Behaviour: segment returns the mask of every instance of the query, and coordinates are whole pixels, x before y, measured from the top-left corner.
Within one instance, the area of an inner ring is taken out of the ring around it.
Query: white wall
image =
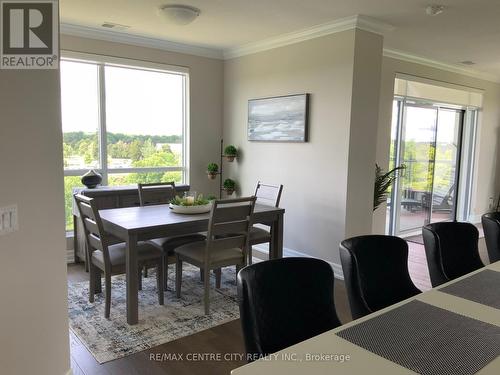
[[[372,193],[366,194],[373,181],[373,165],[375,158],[375,147],[371,146],[364,150],[364,155],[357,152],[367,141],[359,137],[368,136],[368,142],[375,137],[378,112],[379,75],[382,51],[382,38],[362,31],[351,30],[226,61],[224,72],[224,125],[223,134],[226,143],[232,143],[241,150],[241,156],[236,164],[229,165],[224,177],[234,177],[240,185],[238,194],[247,195],[252,193],[258,180],[284,184],[281,206],[286,209],[284,244],[286,248],[325,259],[338,264],[338,244],[348,234],[358,234],[371,228]],[[251,142],[247,141],[247,109],[248,99],[291,94],[310,93],[310,130],[308,143],[271,143]],[[364,106],[364,113],[350,111],[357,105]],[[362,79],[369,79],[363,85]],[[355,49],[359,56],[355,59]],[[357,74],[361,79],[353,79]],[[360,198],[356,203],[354,197]]]
[[[220,60],[166,51],[150,48],[134,46],[111,42],[64,35],[61,35],[61,49],[66,50],[140,60],[157,63],[181,66],[189,68],[190,82],[190,181],[192,188],[196,191],[208,194],[218,194],[218,186],[217,182],[209,182],[206,175],[206,167],[209,162],[219,160],[219,150],[222,131],[223,71],[223,62]]]
[[[386,57],[383,57],[382,69],[379,120],[377,139],[377,161],[384,169],[388,168],[391,123],[392,117],[392,103],[394,94],[394,81],[396,73],[402,73],[445,82],[471,87],[484,90],[483,107],[479,114],[478,135],[476,147],[476,154],[475,173],[473,182],[472,219],[477,221],[482,214],[488,211],[489,197],[497,198],[500,191],[500,174],[498,170],[500,153],[498,152],[500,137],[500,84],[486,81],[467,76],[422,65]],[[373,228],[374,233],[385,233],[385,207],[377,209],[374,219]]]
[[[51,375],[63,375],[69,370],[69,354],[64,225],[62,140],[60,114],[59,72],[55,70],[0,70],[0,207],[17,203],[19,211],[19,231],[0,237],[0,373],[18,375],[30,374]]]

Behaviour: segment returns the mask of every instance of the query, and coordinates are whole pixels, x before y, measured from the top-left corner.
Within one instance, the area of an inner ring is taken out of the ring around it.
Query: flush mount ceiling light
[[[164,16],[169,22],[178,25],[186,25],[194,21],[201,13],[200,9],[186,5],[171,4],[160,7],[160,14]]]
[[[436,16],[442,13],[443,13],[445,7],[442,5],[428,5],[430,6],[426,7],[426,14],[432,16]]]

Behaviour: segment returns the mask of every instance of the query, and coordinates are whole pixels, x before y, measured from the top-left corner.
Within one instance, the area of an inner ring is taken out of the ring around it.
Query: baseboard
[[[68,264],[70,263],[74,263],[74,250],[72,249],[67,249],[66,252],[66,260]]]
[[[335,278],[340,280],[344,280],[343,271],[341,265],[336,263],[325,260],[332,268],[334,272]],[[291,249],[284,247],[283,252],[284,257],[313,257],[313,256]],[[261,244],[253,246],[253,250],[268,255],[269,251],[268,249],[268,245],[264,244]]]

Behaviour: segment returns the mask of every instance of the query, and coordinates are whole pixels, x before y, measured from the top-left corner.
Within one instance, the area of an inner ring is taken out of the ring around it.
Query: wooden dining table
[[[284,349],[267,357],[232,370],[231,375],[322,375],[339,374],[348,375],[371,374],[400,375],[420,373],[433,374],[452,374],[475,373],[479,375],[500,375],[500,357],[497,350],[492,352],[487,360],[482,361],[487,354],[484,343],[489,340],[490,348],[500,341],[500,308],[499,310],[500,293],[493,282],[480,284],[477,280],[481,272],[495,271],[493,281],[500,277],[500,262],[496,262],[471,273],[411,298]],[[426,368],[421,362],[428,361],[433,352],[453,351],[459,362],[462,355],[466,356],[472,351],[476,351],[475,363],[465,362],[466,367],[472,365],[473,370],[468,372],[463,369],[463,363],[441,362],[442,358],[434,358],[434,366],[443,366],[433,371],[413,371],[375,351],[386,344],[393,347],[393,356],[406,355],[412,357],[412,361],[407,361],[416,368]],[[395,321],[388,320],[387,327],[393,327],[386,330],[371,330],[367,324],[376,319],[380,320],[399,309],[408,308],[410,303],[421,306],[425,305],[439,314],[447,314],[451,319],[434,319],[434,322],[425,321],[423,317],[417,314],[409,315],[412,319],[403,320],[399,327]],[[397,330],[406,325],[413,325],[415,321],[424,327],[429,324],[448,325],[451,332],[445,345],[439,345],[439,336],[444,330],[429,331],[433,333],[430,337],[417,339],[410,337],[399,341],[394,337],[399,335]],[[481,326],[473,336],[473,346],[460,340],[460,330],[466,331],[469,323]],[[488,288],[490,304],[484,304],[473,300]],[[446,292],[449,287],[464,292],[473,298],[450,294]],[[459,283],[467,282],[475,278],[475,286],[468,285],[461,288]],[[359,334],[357,345],[350,340],[356,336],[356,327]],[[461,323],[454,325],[452,319],[456,319]],[[371,350],[364,347],[359,342],[366,344]],[[419,351],[426,348],[424,355]]]
[[[167,204],[151,206],[105,209],[99,211],[103,223],[104,231],[126,242],[126,292],[127,322],[132,325],[138,323],[138,280],[137,245],[138,241],[142,241],[169,236],[183,235],[206,231],[208,230],[209,213],[189,215],[173,213]],[[282,258],[283,252],[283,235],[284,209],[260,204],[256,204],[252,223],[269,225],[271,229],[271,238],[269,254],[270,259]]]

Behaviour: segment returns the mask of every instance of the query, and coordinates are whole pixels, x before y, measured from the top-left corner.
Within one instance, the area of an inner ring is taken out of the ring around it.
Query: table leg
[[[274,259],[283,258],[283,214],[278,214],[276,219],[271,228],[272,234],[272,238],[270,244],[270,251],[269,258]]]
[[[126,260],[126,285],[127,319],[127,323],[131,325],[138,323],[138,274],[137,251],[137,236],[133,234],[129,234],[127,239]]]

